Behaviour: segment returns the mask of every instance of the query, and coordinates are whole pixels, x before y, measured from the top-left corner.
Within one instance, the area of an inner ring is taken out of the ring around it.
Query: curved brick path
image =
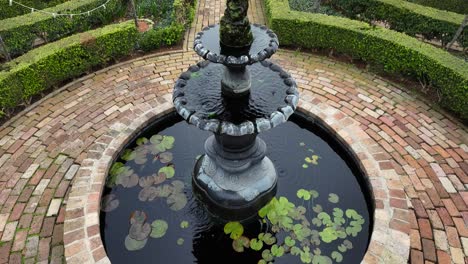
[[[100,148],[90,149],[97,142],[109,142],[108,129],[117,123],[129,124],[134,116],[156,104],[164,101],[162,95],[169,93],[176,77],[190,65],[198,61],[198,57],[188,50],[150,56],[102,70],[73,83],[33,105],[0,128],[0,263],[26,263],[47,262],[60,263],[65,260],[63,242],[77,237],[63,237],[63,224],[68,192],[80,166],[86,166],[85,153],[100,156]],[[391,200],[391,206],[398,208],[410,207],[410,216],[395,210],[393,226],[411,235],[411,263],[466,263],[468,252],[468,133],[467,128],[443,112],[416,98],[396,85],[354,67],[325,57],[286,51],[282,51],[273,58],[293,74],[302,90],[301,98],[313,104],[325,102],[361,124],[361,128],[381,146],[373,158],[380,160],[379,167],[387,173],[382,176],[393,181],[395,189],[403,185],[405,193],[393,193]],[[202,27],[214,23],[219,18],[223,0],[200,0],[198,14],[193,27],[187,34],[186,48],[194,33]],[[251,3],[250,17],[253,22],[263,22],[261,1]]]

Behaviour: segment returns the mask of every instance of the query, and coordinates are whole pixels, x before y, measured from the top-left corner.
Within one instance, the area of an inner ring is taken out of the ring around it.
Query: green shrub
[[[421,5],[428,6],[439,9],[458,13],[463,14],[468,14],[468,1],[464,0],[408,0],[409,2],[413,2]]]
[[[12,17],[23,15],[31,12],[30,10],[21,6],[14,4],[11,7],[8,0],[2,0],[0,3],[0,10],[2,10],[0,13],[0,20],[6,19]],[[41,0],[22,0],[17,2],[19,2],[25,5],[39,10],[54,6],[63,3],[69,0],[45,0],[47,1]]]
[[[352,18],[366,21],[370,21],[374,20],[387,22],[391,29],[413,36],[419,34],[428,40],[437,39],[441,41],[444,45],[452,40],[452,38],[464,19],[463,15],[451,12],[436,9],[401,0],[329,0],[332,5],[346,16]],[[463,47],[468,47],[468,30],[465,30],[458,40]]]
[[[90,15],[82,15],[71,18],[67,16],[58,16],[55,18],[50,15],[37,12],[27,14],[20,16],[2,20],[0,24],[0,34],[4,41],[11,56],[16,57],[32,49],[34,40],[39,37],[44,38],[47,42],[51,42],[78,32],[82,32],[95,27],[107,24],[124,15],[127,7],[126,0],[112,0],[105,7],[90,13]],[[87,11],[96,7],[102,4],[103,0],[74,0],[45,10],[49,12],[62,13],[75,13]]]
[[[11,70],[0,72],[0,110],[4,111],[15,107],[29,100],[29,98],[72,78],[79,76],[89,71],[98,66],[105,65],[113,60],[120,58],[127,55],[134,50],[138,34],[132,20],[123,23],[110,25],[102,28],[71,36],[35,49],[5,64]]]
[[[404,34],[383,28],[371,26],[365,23],[345,18],[310,13],[291,11],[287,0],[266,0],[266,9],[269,25],[279,37],[280,44],[310,48],[328,48],[360,58],[366,61],[381,65],[389,72],[405,74],[413,77],[426,79],[432,82],[433,86],[438,89],[442,97],[442,105],[458,114],[463,118],[468,119],[468,63],[454,56],[443,50],[421,42]]]

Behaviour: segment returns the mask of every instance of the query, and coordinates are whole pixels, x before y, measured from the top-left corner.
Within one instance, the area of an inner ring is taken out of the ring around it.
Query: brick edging
[[[409,233],[410,224],[404,220],[409,213],[407,207],[408,201],[397,173],[393,170],[382,170],[373,155],[380,151],[377,143],[366,134],[359,126],[357,122],[339,110],[319,101],[310,98],[307,102],[301,100],[298,110],[320,122],[326,128],[335,134],[337,138],[348,146],[350,151],[356,158],[367,179],[374,198],[375,210],[373,231],[367,252],[362,263],[406,263],[409,257],[410,245]],[[105,142],[95,142],[96,148],[92,147],[89,149],[99,149],[103,156],[95,159],[89,158],[84,160],[72,186],[66,208],[64,228],[64,244],[67,263],[110,263],[103,246],[100,233],[99,220],[100,201],[106,178],[110,166],[121,150],[132,138],[154,120],[174,110],[171,101],[171,94],[166,94],[163,98],[167,101],[152,107],[136,106],[133,110],[142,113],[128,126],[118,122],[110,128],[109,135],[113,135]]]

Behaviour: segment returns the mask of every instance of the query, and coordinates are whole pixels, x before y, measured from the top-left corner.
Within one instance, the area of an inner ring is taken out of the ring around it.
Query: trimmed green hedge
[[[442,96],[441,104],[459,115],[463,118],[468,119],[468,63],[454,56],[443,50],[421,42],[404,34],[383,28],[370,26],[366,23],[339,17],[294,11],[290,10],[288,0],[266,0],[267,17],[271,28],[277,33],[282,44],[310,48],[330,48],[362,59],[366,61],[382,65],[386,71],[408,75],[419,78],[426,78],[431,81],[434,87],[439,90]]]
[[[421,5],[428,6],[439,9],[458,13],[463,14],[468,14],[468,1],[464,0],[408,0],[409,2],[413,2]]]
[[[452,38],[464,19],[463,15],[420,5],[402,0],[329,0],[332,5],[346,16],[355,19],[367,21],[375,20],[380,21],[386,21],[389,25],[391,29],[413,36],[420,34],[429,40],[434,39],[440,40],[444,45],[452,40]],[[458,40],[463,47],[468,47],[468,30],[465,30]]]
[[[11,7],[8,0],[0,0],[0,10],[2,10],[0,13],[0,20],[6,19],[12,17],[19,16],[25,14],[30,13],[30,10],[18,5],[13,4]],[[19,2],[27,6],[29,6],[38,10],[43,9],[57,5],[69,0],[45,0],[47,1],[41,0],[19,0]]]
[[[83,32],[95,27],[107,24],[124,15],[127,7],[126,0],[112,0],[107,4],[105,9],[102,8],[87,15],[76,16],[72,18],[63,16],[54,17],[50,15],[37,12],[2,20],[0,24],[0,33],[6,45],[11,56],[16,57],[27,52],[33,48],[34,40],[39,36],[51,42],[78,32]],[[64,13],[73,13],[84,12],[102,4],[103,0],[72,0],[45,10],[49,12]]]
[[[123,23],[110,25],[102,28],[71,36],[53,43],[48,44],[33,50],[22,56],[17,58],[5,64],[12,69],[5,72],[0,72],[0,110],[4,110],[9,109],[28,101],[30,97],[39,94],[43,91],[61,83],[66,80],[81,75],[99,65],[104,65],[111,61],[127,55],[134,50],[135,43],[138,33],[132,20]]]

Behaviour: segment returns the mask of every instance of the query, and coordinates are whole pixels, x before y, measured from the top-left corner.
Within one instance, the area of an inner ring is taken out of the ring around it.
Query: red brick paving
[[[147,57],[94,73],[91,78],[84,78],[43,99],[18,115],[0,128],[0,263],[33,262],[62,262],[64,253],[63,240],[75,238],[63,236],[64,207],[69,189],[92,144],[96,142],[108,142],[107,129],[117,122],[128,124],[131,120],[126,116],[137,105],[151,105],[162,101],[161,95],[171,92],[175,77],[199,59],[191,51],[182,51]],[[312,103],[324,102],[342,111],[346,116],[359,122],[362,129],[380,145],[380,150],[373,155],[382,169],[391,171],[387,178],[399,178],[406,193],[399,193],[396,185],[392,195],[391,205],[398,208],[407,208],[406,197],[410,200],[410,216],[403,215],[391,224],[397,227],[402,223],[410,223],[410,230],[401,225],[402,230],[411,234],[410,263],[468,263],[468,138],[467,127],[446,113],[408,92],[402,87],[375,75],[326,57],[288,51],[282,51],[273,58],[296,78],[301,89],[301,98]],[[223,6],[219,0],[201,0],[194,25],[187,34],[186,49],[193,39],[193,34],[204,26],[218,22]],[[256,0],[250,13],[252,21],[263,22],[262,5]],[[73,216],[79,217],[83,212],[76,211]],[[54,205],[61,204],[60,208],[50,208]],[[98,148],[94,155],[100,155]]]

